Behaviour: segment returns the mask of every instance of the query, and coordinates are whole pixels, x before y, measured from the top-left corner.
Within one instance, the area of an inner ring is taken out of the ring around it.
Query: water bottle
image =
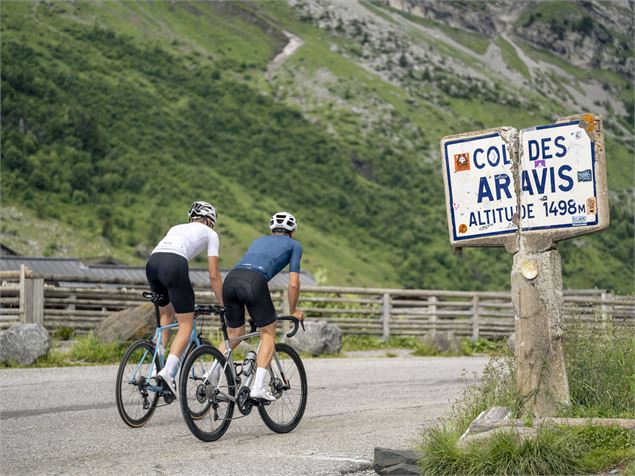
[[[243,377],[248,377],[254,370],[256,366],[256,353],[252,351],[249,351],[246,356],[243,362],[242,373]]]

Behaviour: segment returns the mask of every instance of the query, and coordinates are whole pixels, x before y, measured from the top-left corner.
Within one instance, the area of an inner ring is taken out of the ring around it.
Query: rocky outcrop
[[[493,38],[498,33],[498,27],[495,21],[494,10],[499,6],[489,2],[465,1],[455,1],[451,2],[441,1],[411,0],[386,0],[387,5],[393,8],[417,16],[440,22],[452,27],[472,31]]]
[[[620,12],[619,7],[611,2],[604,2],[601,6],[585,2],[578,2],[576,8],[558,17],[544,21],[538,14],[530,13],[522,24],[518,25],[515,33],[528,42],[557,54],[577,66],[585,68],[595,68],[613,71],[627,78],[632,78],[635,62],[633,55],[633,36],[635,32],[633,25],[633,11]],[[623,18],[631,18],[630,24],[623,24]]]
[[[532,44],[556,54],[577,66],[610,70],[630,79],[635,69],[634,46],[635,25],[633,3],[626,0],[607,2],[594,1],[580,2],[554,2],[550,9],[540,3],[521,0],[506,0],[494,2],[407,0],[385,0],[386,5],[409,14],[441,23],[457,29],[475,32],[492,39],[502,33],[515,35]]]
[[[50,338],[46,329],[41,324],[25,324],[19,323],[0,333],[0,362],[15,363],[22,365],[31,365],[39,357],[47,353],[50,346]]]

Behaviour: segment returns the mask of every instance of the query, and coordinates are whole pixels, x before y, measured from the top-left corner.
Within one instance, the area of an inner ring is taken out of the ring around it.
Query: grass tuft
[[[70,327],[63,326],[55,329],[51,337],[54,339],[61,340],[65,340],[63,341],[70,340],[74,335],[75,331],[74,329]]]
[[[615,323],[611,320],[604,322],[576,322],[568,327],[565,342],[565,356],[572,406],[564,412],[566,416],[577,417],[596,417],[635,418],[635,330],[632,326]]]
[[[119,343],[115,342],[109,343],[105,343],[101,341],[91,333],[86,336],[79,338],[69,353],[69,359],[79,361],[83,363],[102,363],[107,364],[118,363],[121,359],[128,345],[127,343]]]
[[[635,456],[635,437],[631,431],[617,427],[585,427],[562,427],[542,429],[536,439],[523,439],[514,434],[498,432],[488,440],[471,442],[466,448],[460,448],[457,443],[457,434],[437,428],[427,434],[422,445],[425,457],[419,463],[424,474],[460,474],[469,475],[492,474],[517,474],[530,475],[590,473],[622,464]]]
[[[432,475],[443,474],[588,474],[624,466],[626,474],[631,474],[635,468],[635,433],[622,428],[596,426],[539,428],[536,439],[523,439],[514,434],[499,432],[487,440],[476,441],[463,448],[458,445],[458,438],[481,412],[493,406],[509,406],[516,417],[522,414],[522,400],[515,390],[513,356],[502,356],[493,359],[487,366],[480,383],[467,388],[460,400],[452,407],[448,420],[424,433],[420,449],[423,455],[419,463],[423,473]],[[562,411],[561,416],[586,417],[635,417],[635,367],[634,328],[609,322],[593,323],[575,321],[568,324],[565,342],[565,361],[567,368],[572,405]],[[534,420],[525,415],[524,426],[532,426]]]

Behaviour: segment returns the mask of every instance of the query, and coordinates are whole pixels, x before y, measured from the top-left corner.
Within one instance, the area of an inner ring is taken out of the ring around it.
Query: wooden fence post
[[[479,337],[479,296],[475,295],[472,300],[473,311],[472,318],[472,340],[477,340]]]
[[[21,323],[35,323],[43,325],[44,305],[44,282],[43,278],[35,278],[31,272],[22,264],[20,268],[19,301],[19,319]]]
[[[606,326],[609,318],[609,307],[606,303],[606,301],[610,298],[610,294],[605,291],[604,290],[601,294],[600,298],[601,308],[601,317],[603,326]]]
[[[24,264],[20,264],[19,289],[19,318],[21,323],[27,322],[26,319],[26,268]]]
[[[390,294],[385,292],[382,297],[382,336],[384,340],[388,340],[390,336],[390,315],[391,311]]]
[[[437,304],[438,300],[436,296],[430,296],[429,301],[428,299],[429,306],[430,320],[432,324],[430,328],[430,334],[434,335],[437,330]]]
[[[44,325],[44,278],[26,278],[26,285],[27,295],[26,304],[26,322],[34,323]]]

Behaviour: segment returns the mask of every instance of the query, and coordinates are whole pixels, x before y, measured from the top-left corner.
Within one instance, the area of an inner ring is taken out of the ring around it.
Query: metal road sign
[[[444,158],[444,176],[446,180],[446,199],[448,207],[448,218],[450,226],[450,241],[455,242],[462,242],[476,238],[493,237],[515,233],[517,227],[512,220],[517,207],[517,203],[512,176],[512,150],[503,138],[508,131],[514,132],[512,128],[501,128],[445,138],[442,143]]]
[[[591,113],[561,119],[557,123],[522,130],[519,135],[511,126],[445,137],[441,142],[442,157],[450,240],[453,246],[502,246],[511,241],[518,231],[529,234],[540,233],[555,241],[604,229],[609,225],[604,148],[601,119]]]

